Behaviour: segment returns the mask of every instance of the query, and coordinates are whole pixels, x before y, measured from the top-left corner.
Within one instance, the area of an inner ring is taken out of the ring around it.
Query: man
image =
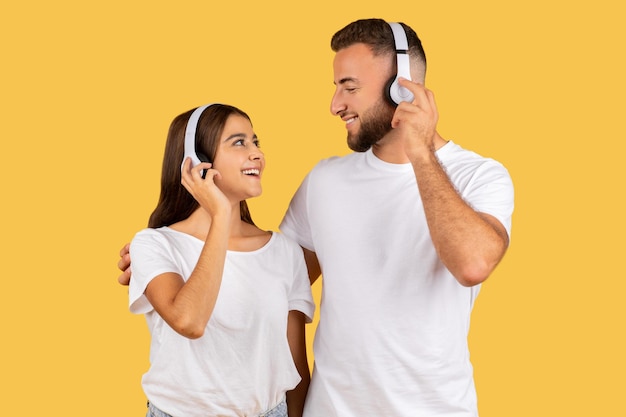
[[[282,232],[303,246],[312,283],[322,272],[323,284],[319,323],[314,342],[315,366],[305,407],[305,417],[420,416],[477,417],[477,402],[467,342],[471,310],[481,284],[492,273],[508,247],[513,207],[513,187],[507,170],[496,161],[482,157],[442,138],[436,131],[438,115],[433,93],[424,87],[426,60],[419,38],[410,27],[402,25],[407,37],[412,81],[400,80],[399,84],[413,94],[414,100],[394,106],[385,97],[386,84],[396,74],[396,51],[391,27],[380,18],[352,22],[333,36],[335,90],[330,111],[346,123],[348,145],[356,153],[321,161],[306,177],[293,198],[280,227]],[[129,262],[123,249],[119,267],[126,270]],[[128,282],[128,271],[120,276],[121,283]]]

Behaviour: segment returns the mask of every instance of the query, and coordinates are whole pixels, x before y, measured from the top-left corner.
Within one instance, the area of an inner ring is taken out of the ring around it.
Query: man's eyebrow
[[[350,77],[346,77],[341,79],[340,79],[338,83],[334,83],[337,84],[342,85],[347,83],[350,82],[355,82],[355,84],[358,80],[356,78]]]

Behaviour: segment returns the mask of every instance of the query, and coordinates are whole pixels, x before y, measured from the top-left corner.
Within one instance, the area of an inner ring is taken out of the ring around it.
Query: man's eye
[[[253,140],[254,145],[258,148],[260,148],[260,142],[259,140],[255,140],[254,142]]]

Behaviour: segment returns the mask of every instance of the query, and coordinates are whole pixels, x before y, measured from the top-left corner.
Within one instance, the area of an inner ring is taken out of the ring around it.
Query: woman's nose
[[[251,152],[249,157],[250,157],[251,160],[259,160],[264,158],[264,154],[261,150],[257,148],[257,149]]]

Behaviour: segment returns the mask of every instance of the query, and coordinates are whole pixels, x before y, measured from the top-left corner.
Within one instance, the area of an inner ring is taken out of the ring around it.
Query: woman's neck
[[[258,249],[266,244],[271,237],[271,233],[260,229],[257,227],[241,220],[240,204],[236,204],[232,209],[231,213],[229,229],[229,242],[228,249],[236,251],[250,251]],[[199,207],[186,219],[170,226],[173,229],[193,236],[200,240],[206,240],[211,225],[214,220],[207,211]]]

